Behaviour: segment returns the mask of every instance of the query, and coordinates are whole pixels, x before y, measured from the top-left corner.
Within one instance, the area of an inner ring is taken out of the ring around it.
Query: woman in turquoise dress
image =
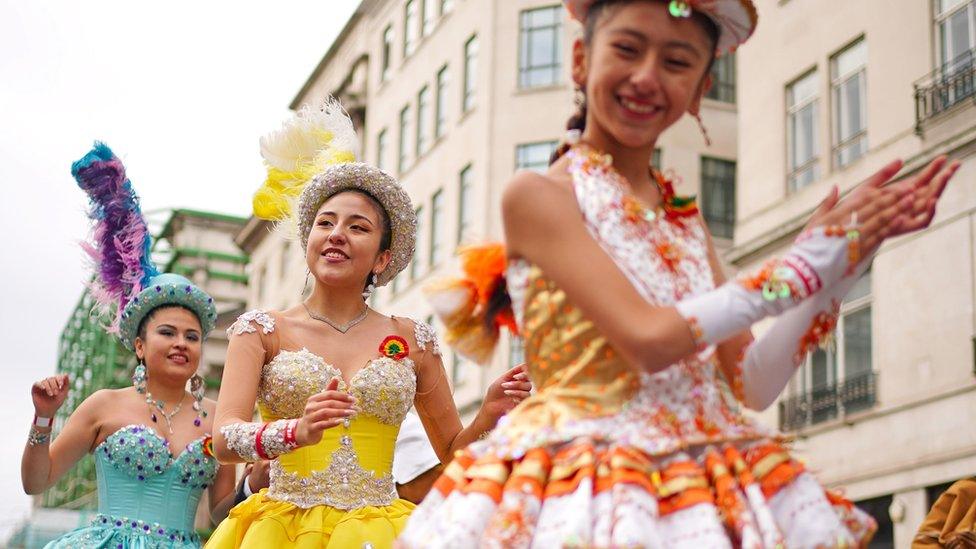
[[[209,490],[210,515],[215,522],[225,517],[233,501],[234,468],[220,467],[213,456],[211,435],[214,402],[203,397],[203,380],[197,373],[204,339],[215,323],[216,313],[212,298],[181,275],[158,273],[148,256],[149,236],[136,198],[120,161],[105,145],[97,144],[91,152],[72,166],[73,175],[91,199],[90,217],[95,221],[92,246],[85,247],[95,260],[96,276],[91,291],[110,314],[117,312],[108,327],[140,360],[133,376],[133,387],[99,390],[83,401],[61,426],[56,440],[51,440],[53,418],[69,392],[72,381],[65,373],[40,380],[31,387],[35,416],[22,460],[22,480],[26,494],[40,494],[59,480],[85,453],[94,452],[98,487],[98,513],[89,524],[49,543],[46,548],[200,548],[200,540],[194,532],[194,521],[204,489]]]

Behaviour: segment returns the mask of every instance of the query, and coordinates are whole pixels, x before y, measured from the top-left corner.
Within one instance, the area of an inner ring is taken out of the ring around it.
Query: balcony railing
[[[840,382],[815,388],[806,393],[782,400],[779,404],[779,425],[781,431],[791,431],[826,421],[872,407],[876,401],[876,392],[877,372],[867,372],[852,376]]]
[[[976,102],[976,49],[966,52],[914,83],[915,108],[916,112],[916,132],[921,134],[923,123],[932,118],[967,100]]]

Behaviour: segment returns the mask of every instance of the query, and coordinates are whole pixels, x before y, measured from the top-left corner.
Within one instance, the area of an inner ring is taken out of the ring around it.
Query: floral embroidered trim
[[[403,337],[396,335],[388,335],[381,343],[379,347],[379,351],[382,356],[397,360],[401,360],[409,355],[409,346],[407,342]]]
[[[814,317],[808,330],[802,337],[799,342],[797,350],[793,358],[796,366],[801,365],[809,352],[813,351],[815,347],[825,348],[829,347],[832,341],[832,336],[837,324],[839,315],[840,303],[836,300],[832,300],[831,311],[823,311]]]
[[[263,334],[269,334],[273,332],[275,327],[275,319],[263,310],[252,310],[242,314],[238,318],[231,326],[227,328],[227,335],[242,335],[245,333],[255,333],[256,329],[251,323],[252,321],[261,326]]]
[[[687,317],[686,321],[692,334],[694,344],[699,352],[707,348],[708,344],[704,338],[704,332],[697,318],[695,317]]]
[[[138,534],[149,537],[143,539],[146,547],[172,547],[175,543],[199,545],[200,541],[198,536],[195,532],[166,527],[158,522],[150,522],[119,516],[104,514],[99,514],[94,516],[89,526],[101,528],[112,527],[119,529],[124,529],[134,534]],[[133,543],[133,545],[143,545],[140,543]]]
[[[421,321],[415,321],[415,339],[420,350],[427,350],[427,345],[431,343],[431,352],[435,355],[440,356],[441,352],[436,333],[430,325]]]
[[[289,502],[306,509],[320,505],[326,505],[343,510],[355,509],[370,506],[383,506],[391,504],[398,496],[391,474],[375,477],[374,472],[363,469],[359,462],[358,456],[348,435],[343,435],[340,439],[340,446],[332,454],[329,466],[324,470],[317,470],[306,476],[285,470],[278,460],[271,463],[271,482],[267,497],[277,500]]]
[[[235,423],[221,427],[220,431],[226,439],[226,443],[228,448],[246,461],[253,462],[259,459],[255,444],[257,432],[262,428],[263,423],[257,422],[242,422],[240,423]]]

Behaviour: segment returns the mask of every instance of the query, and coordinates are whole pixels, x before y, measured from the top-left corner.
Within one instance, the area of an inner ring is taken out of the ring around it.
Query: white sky
[[[0,399],[0,541],[29,514],[30,500],[22,491],[19,474],[20,457],[33,411],[28,393],[31,382],[54,372],[59,333],[82,291],[87,272],[77,242],[86,235],[85,198],[70,176],[70,163],[84,155],[96,138],[107,142],[124,161],[145,210],[184,207],[245,215],[250,212],[250,197],[264,179],[256,140],[286,118],[288,105],[356,7],[359,0],[195,1],[180,0],[158,3],[132,1],[0,0],[0,269],[0,337],[4,348]]]

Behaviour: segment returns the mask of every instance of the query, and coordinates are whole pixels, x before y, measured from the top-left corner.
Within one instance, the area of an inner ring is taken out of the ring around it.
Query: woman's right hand
[[[52,418],[63,403],[69,391],[69,379],[67,374],[58,374],[60,375],[51,376],[36,382],[32,385],[31,392],[35,413],[38,417]]]
[[[310,397],[307,401],[303,416],[299,420],[296,435],[296,441],[300,447],[316,444],[321,441],[323,430],[337,426],[357,412],[355,408],[356,399],[347,393],[338,390],[339,377],[334,377],[328,384],[325,390]]]

